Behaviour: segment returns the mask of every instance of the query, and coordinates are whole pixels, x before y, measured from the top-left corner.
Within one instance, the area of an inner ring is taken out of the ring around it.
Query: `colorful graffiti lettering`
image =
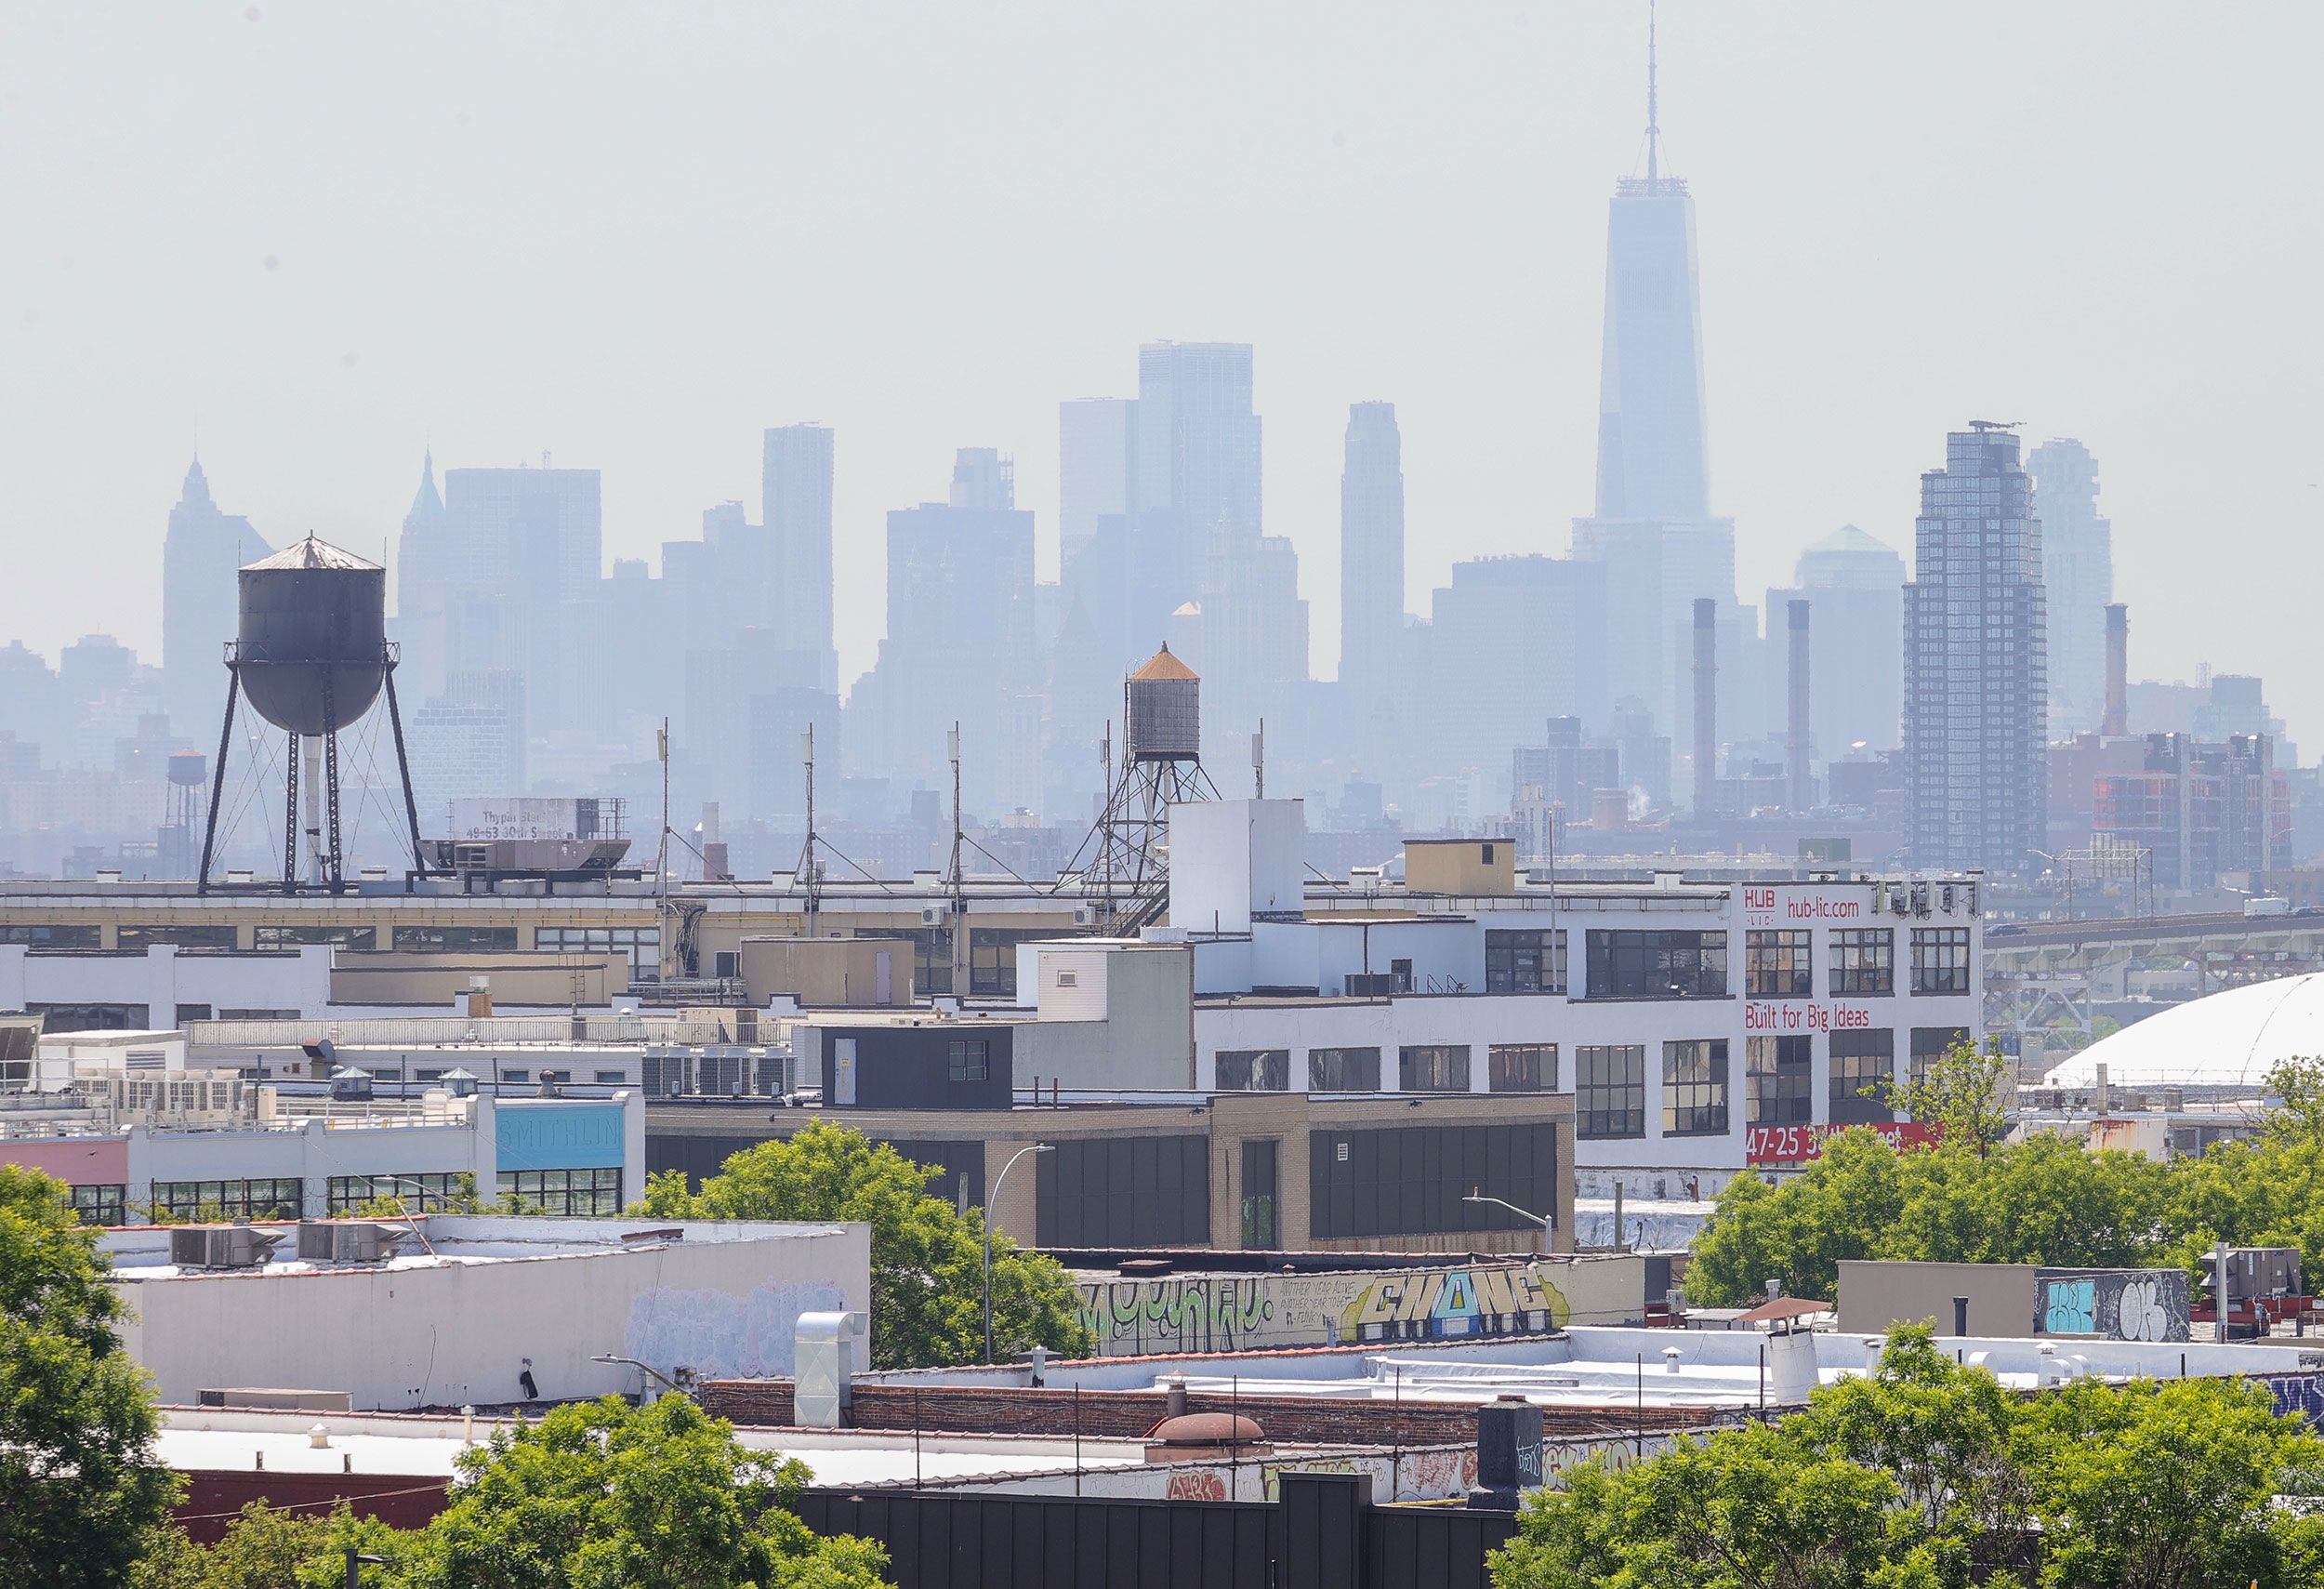
[[[1499,1266],[1470,1269],[1416,1271],[1383,1275],[1359,1291],[1341,1313],[1341,1339],[1353,1342],[1405,1338],[1445,1338],[1494,1333],[1530,1333],[1564,1328],[1572,1311],[1563,1294],[1530,1267]]]
[[[1169,1476],[1166,1491],[1166,1500],[1222,1501],[1229,1499],[1224,1478],[1218,1472],[1206,1468],[1189,1468],[1173,1471]]]
[[[2092,1333],[2095,1328],[2095,1285],[2090,1280],[2051,1281],[2047,1287],[2047,1304],[2044,1316],[2044,1328],[2050,1333]]]
[[[1079,1322],[1094,1335],[1100,1354],[1164,1351],[1230,1351],[1250,1344],[1249,1339],[1274,1314],[1274,1304],[1261,1278],[1189,1278],[1137,1282],[1099,1282],[1081,1286]]]

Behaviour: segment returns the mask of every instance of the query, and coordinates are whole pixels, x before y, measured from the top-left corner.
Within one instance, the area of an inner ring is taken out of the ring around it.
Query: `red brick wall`
[[[899,1430],[914,1428],[966,1433],[1066,1435],[1076,1429],[1092,1437],[1141,1437],[1167,1414],[1166,1393],[1159,1390],[1084,1390],[1078,1397],[1070,1389],[858,1383],[853,1389],[850,1423],[857,1428]],[[1299,1444],[1451,1445],[1474,1440],[1477,1410],[1467,1405],[1251,1394],[1188,1393],[1189,1412],[1235,1411],[1254,1419],[1272,1440]],[[698,1393],[705,1409],[738,1423],[780,1424],[793,1417],[792,1386],[786,1381],[712,1381]],[[1545,1431],[1553,1437],[1629,1430],[1634,1416],[1620,1409],[1545,1409]],[[1660,1409],[1649,1420],[1655,1429],[1701,1425],[1715,1417],[1710,1409]]]
[[[419,1528],[446,1507],[449,1481],[442,1476],[280,1472],[255,1470],[186,1470],[187,1490],[176,1512],[177,1519],[198,1543],[215,1543],[246,1503],[262,1501],[278,1509],[296,1509],[305,1516],[327,1515],[344,1498],[359,1516],[376,1517],[397,1528]]]

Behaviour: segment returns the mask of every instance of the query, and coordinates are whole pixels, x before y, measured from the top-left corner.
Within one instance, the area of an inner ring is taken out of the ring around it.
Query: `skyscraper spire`
[[[1649,33],[1646,143],[1647,179],[1650,188],[1658,179],[1658,110],[1657,101],[1656,0],[1649,0]]]

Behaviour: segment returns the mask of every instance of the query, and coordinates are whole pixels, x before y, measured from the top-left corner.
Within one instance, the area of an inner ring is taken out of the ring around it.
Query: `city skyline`
[[[11,263],[0,338],[42,402],[14,397],[0,523],[28,556],[0,607],[0,630],[49,654],[86,631],[157,653],[159,593],[130,589],[82,604],[50,544],[140,559],[199,439],[217,499],[276,544],[311,529],[371,554],[392,540],[420,448],[464,466],[538,456],[603,470],[608,557],[648,555],[720,499],[753,500],[761,430],[817,419],[841,437],[835,507],[843,683],[869,665],[884,513],[942,494],[943,460],[966,444],[1010,454],[1054,571],[1057,404],[1125,388],[1122,349],[1163,338],[1253,341],[1270,532],[1297,545],[1318,675],[1338,656],[1337,483],[1348,404],[1396,403],[1407,474],[1407,611],[1469,557],[1565,551],[1565,523],[1589,508],[1605,182],[1639,172],[1644,8],[1596,13],[1521,13],[1437,30],[1372,13],[1336,28],[1313,12],[1233,21],[1241,59],[1211,94],[1225,127],[1171,123],[1169,199],[1208,181],[1221,217],[1263,244],[1195,270],[1136,212],[1132,253],[1089,244],[1076,261],[1108,268],[1102,305],[1037,268],[1006,279],[974,248],[924,310],[815,311],[815,327],[761,304],[821,278],[803,265],[752,293],[715,245],[700,245],[685,308],[649,300],[656,348],[611,324],[601,360],[542,339],[578,290],[599,293],[662,255],[622,233],[549,279],[533,306],[490,258],[468,289],[420,269],[403,307],[364,299],[377,265],[348,250],[373,224],[342,214],[293,223],[268,197],[277,155],[259,148],[247,188],[186,184],[214,205],[195,215],[118,165],[165,112],[181,118],[204,160],[240,134],[136,60],[110,62],[144,97],[101,139],[59,94],[73,86],[113,105],[120,89],[86,83],[99,49],[67,21],[18,44],[26,77],[0,115],[33,151],[74,142],[94,165],[91,246],[135,216],[182,238],[170,287],[130,303],[117,337],[149,359],[138,380],[46,257]],[[1740,588],[1780,587],[1801,550],[1848,522],[1901,549],[1925,438],[1974,414],[2024,420],[2027,442],[2075,434],[2105,461],[2121,597],[2139,612],[2134,674],[2190,678],[2200,661],[2272,677],[2293,735],[2312,741],[2318,702],[2292,647],[2292,581],[2242,590],[2222,563],[2185,568],[2168,549],[2188,532],[2294,541],[2314,518],[2312,381],[2291,375],[2310,299],[2270,272],[2302,250],[2307,220],[2261,200],[2316,141],[2304,126],[2233,138],[2200,115],[2170,121],[2171,149],[2137,121],[2141,87],[2169,64],[2188,104],[2235,89],[2265,127],[2280,110],[2249,86],[2317,26],[2302,12],[2090,34],[2073,16],[1991,13],[2002,42],[1960,148],[1894,162],[1965,42],[1918,40],[1912,70],[1834,76],[1835,60],[1877,58],[1882,24],[1838,13],[1787,33],[1678,4],[1664,9],[1661,54],[1665,159],[1698,193],[1714,511],[1736,518]],[[521,145],[594,194],[575,162],[607,155],[593,137],[532,149],[486,104],[473,63],[416,73],[409,145],[352,138],[360,191],[384,201],[442,186],[442,224],[499,238],[552,212],[512,179]],[[219,99],[334,117],[313,92],[342,31],[397,54],[365,27],[272,9],[166,21],[148,48],[187,51]],[[2141,232],[2139,302],[2186,306],[2139,319],[2138,358],[2111,346],[2133,304],[2111,281],[2132,187],[2201,169],[2184,232],[2237,240],[2263,271],[2261,289],[2217,299],[2208,253]],[[1229,88],[1274,81],[1302,41],[1377,86],[1396,58],[1416,84],[1408,96],[1300,87],[1280,113],[1313,134],[1235,178],[1227,146],[1255,113]],[[1477,74],[1456,140],[1470,158],[1425,199],[1397,149],[1455,65]],[[1036,116],[968,152],[1089,199],[1099,178]],[[1932,203],[1975,190],[2010,245],[2005,272],[1959,241],[1919,233],[1908,187]],[[1931,335],[1912,310],[1947,270],[1965,279],[1993,334],[1970,350]],[[944,23],[906,48],[902,75],[923,77],[921,49],[964,47],[997,71],[1021,33]],[[883,207],[858,231],[826,205],[823,253],[858,264],[907,217]],[[66,213],[48,161],[0,179],[34,231]],[[630,33],[575,25],[570,81],[596,82]],[[1141,32],[1132,96],[1155,94],[1186,41]],[[1421,239],[1382,237],[1362,218],[1380,202],[1410,204]],[[59,462],[95,432],[121,459],[101,480]],[[1262,212],[1285,192],[1305,194],[1313,224],[1288,237]],[[1043,69],[1081,61],[1103,41],[1076,32],[1037,51]],[[893,139],[859,158],[931,197]],[[2000,152],[2028,176],[1996,197],[1972,166]],[[479,22],[479,64],[516,47],[514,21]],[[2203,403],[2173,404],[2133,371],[2166,367]],[[2214,450],[2255,461],[2223,483],[2185,460]],[[837,62],[861,46],[838,19],[808,41]],[[763,28],[694,28],[795,61]],[[1845,123],[1850,143],[1823,149],[1805,203],[1810,133]],[[1395,311],[1324,330],[1360,290]],[[920,222],[984,225],[956,199],[909,218]],[[2029,62],[2071,50],[2090,71],[2040,77]],[[2040,166],[2071,166],[2083,195],[2067,205]],[[745,331],[740,347],[711,347],[702,334],[720,320]],[[271,60],[311,68],[303,88],[264,70]],[[611,159],[602,191],[627,193],[636,177]],[[1166,152],[1130,137],[1134,176]],[[1498,92],[1523,68],[1549,93]],[[2266,29],[2284,48],[2251,59],[2250,40]],[[1050,97],[1069,132],[1088,107]],[[891,353],[915,339],[912,381]],[[971,302],[1001,311],[963,330]]]

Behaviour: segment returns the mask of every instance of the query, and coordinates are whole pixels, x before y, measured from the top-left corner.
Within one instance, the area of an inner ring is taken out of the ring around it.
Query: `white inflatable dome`
[[[2324,1057],[2324,973],[2304,974],[2229,989],[2182,1004],[2136,1023],[2073,1054],[2047,1072],[2046,1086],[2085,1089],[2095,1085],[2097,1066],[2105,1065],[2110,1087],[2233,1089],[2251,1094],[2264,1090],[2268,1074],[2281,1061],[2294,1057]]]

